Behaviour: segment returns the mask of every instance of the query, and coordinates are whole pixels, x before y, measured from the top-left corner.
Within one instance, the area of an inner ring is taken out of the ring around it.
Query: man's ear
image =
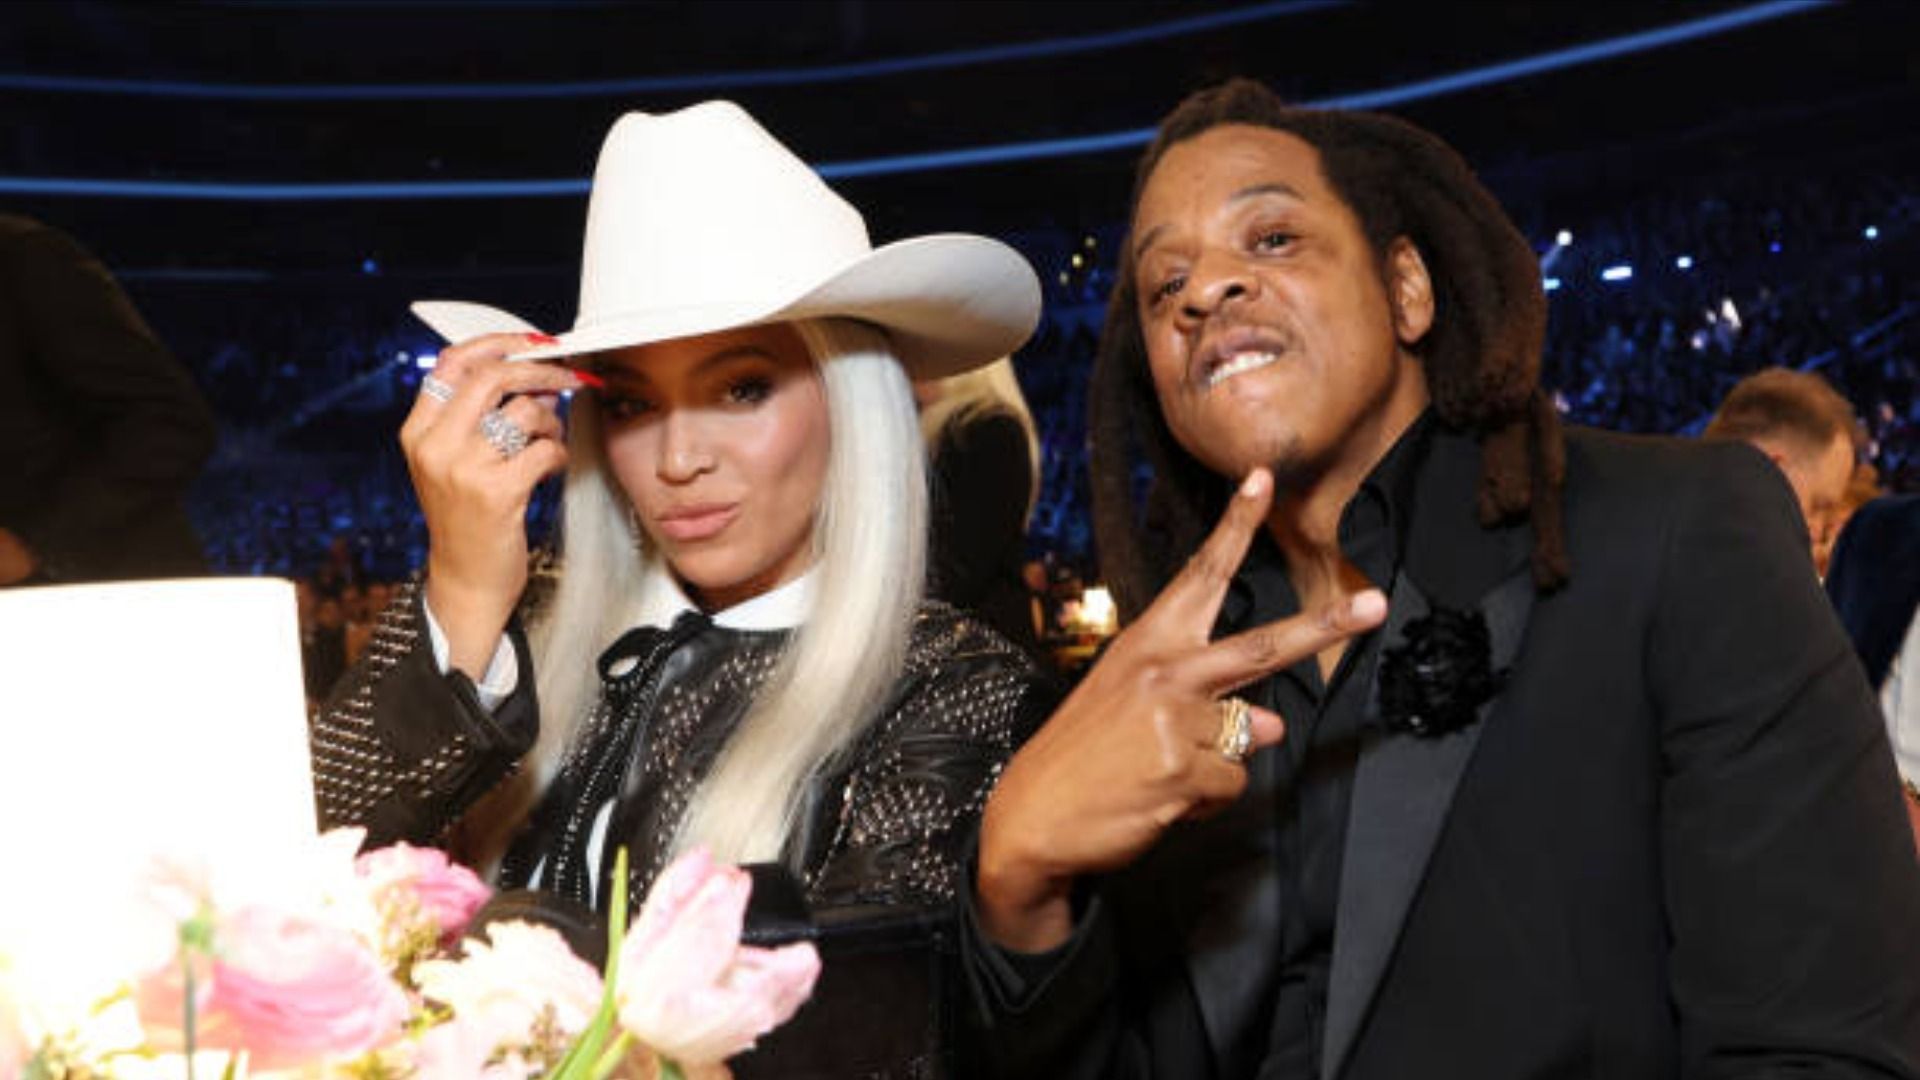
[[[1387,253],[1387,284],[1396,335],[1402,346],[1412,347],[1422,340],[1431,328],[1435,309],[1431,280],[1423,258],[1415,245],[1403,235],[1392,242]]]

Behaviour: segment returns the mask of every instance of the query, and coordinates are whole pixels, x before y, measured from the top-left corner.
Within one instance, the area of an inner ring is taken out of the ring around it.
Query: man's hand
[[[15,585],[32,577],[38,567],[38,558],[32,550],[16,533],[0,526],[0,587]]]
[[[1076,877],[1128,865],[1177,820],[1209,814],[1233,802],[1247,785],[1246,768],[1220,751],[1221,697],[1381,623],[1386,613],[1386,598],[1376,590],[1365,590],[1326,607],[1208,643],[1221,602],[1272,502],[1272,479],[1258,468],[1243,483],[1213,534],[1143,615],[1124,631],[1040,731],[1011,759],[985,811],[981,835],[977,897],[986,932],[1009,949],[1041,952],[1065,942],[1071,931],[1070,893]],[[1254,748],[1276,744],[1285,732],[1281,716],[1255,707],[1251,710]]]

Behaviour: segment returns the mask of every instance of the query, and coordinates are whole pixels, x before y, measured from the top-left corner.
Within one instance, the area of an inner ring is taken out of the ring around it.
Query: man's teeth
[[[1260,351],[1250,351],[1236,354],[1212,370],[1207,377],[1207,386],[1213,387],[1231,377],[1267,366],[1277,361],[1278,355],[1272,352]]]

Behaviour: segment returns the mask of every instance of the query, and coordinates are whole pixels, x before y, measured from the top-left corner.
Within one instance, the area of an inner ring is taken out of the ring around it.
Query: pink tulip
[[[197,1046],[205,1049],[249,1052],[253,1070],[296,1067],[334,1058],[354,1057],[395,1039],[409,1013],[409,1001],[374,952],[351,931],[310,918],[254,907],[242,909],[217,924],[211,963],[196,962]],[[177,960],[142,980],[136,998],[142,1022],[161,1049],[177,1047],[182,1036],[184,985]]]
[[[355,870],[368,884],[378,904],[389,913],[416,907],[423,917],[431,920],[443,942],[455,941],[465,930],[475,912],[488,900],[491,891],[470,869],[451,861],[443,850],[398,844],[363,854],[355,861]]]
[[[810,994],[821,967],[817,952],[809,942],[768,950],[738,943],[752,879],[737,867],[716,865],[706,851],[697,849],[677,859],[658,879],[622,948],[617,991],[620,1020],[641,1042],[676,1062],[695,1067],[714,1064],[752,1047],[757,1038],[788,1020]]]

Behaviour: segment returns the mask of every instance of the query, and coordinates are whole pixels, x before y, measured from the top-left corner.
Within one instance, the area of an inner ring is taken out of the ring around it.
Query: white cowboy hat
[[[873,249],[862,216],[738,105],[714,100],[664,115],[628,112],[609,131],[598,160],[588,209],[577,320],[556,344],[516,353],[512,360],[544,360],[781,321],[830,316],[850,317],[880,326],[912,378],[952,375],[1009,354],[1027,339],[1038,321],[1042,301],[1036,275],[1023,257],[1000,241],[960,233],[924,236]],[[511,313],[476,303],[421,300],[410,309],[449,342],[495,332],[528,333],[536,328]]]

